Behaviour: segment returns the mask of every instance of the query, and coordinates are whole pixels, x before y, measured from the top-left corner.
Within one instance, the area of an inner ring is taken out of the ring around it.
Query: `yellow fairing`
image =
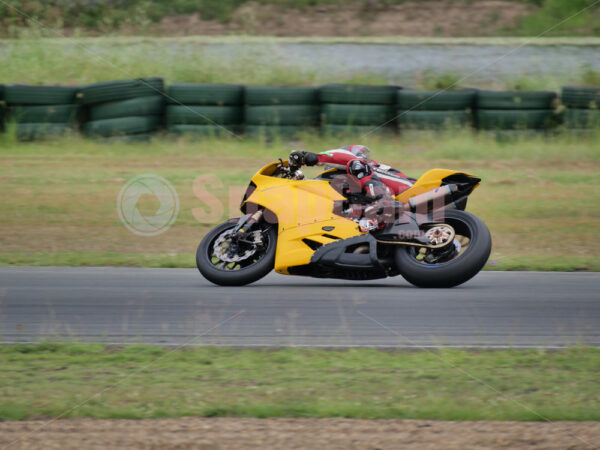
[[[288,274],[288,267],[308,264],[314,252],[302,239],[308,239],[325,245],[336,240],[326,235],[340,239],[344,239],[363,234],[354,221],[333,214],[334,201],[345,199],[332,188],[327,180],[292,180],[269,176],[275,172],[278,163],[272,163],[260,170],[252,179],[257,188],[245,201],[265,207],[276,215],[278,220],[278,238],[274,270],[280,273]],[[441,169],[434,169],[425,173],[412,187],[396,196],[397,200],[405,202],[410,198],[441,186],[443,179],[450,175],[464,172]]]
[[[327,181],[321,180],[291,180],[268,176],[275,171],[277,163],[273,163],[263,168],[251,179],[257,186],[254,192],[247,198],[247,202],[263,206],[275,213],[278,219],[278,238],[274,270],[286,274],[288,267],[308,264],[314,251],[301,240],[308,239],[325,245],[336,240],[322,235],[334,236],[340,239],[344,239],[362,234],[355,222],[333,214],[334,201],[345,199],[333,189]],[[323,227],[335,227],[329,231],[323,230]]]
[[[396,196],[396,200],[406,203],[412,197],[432,190],[441,186],[444,178],[454,174],[461,174],[472,175],[465,172],[462,172],[444,169],[440,169],[436,168],[428,171],[421,176],[410,188],[402,192]]]

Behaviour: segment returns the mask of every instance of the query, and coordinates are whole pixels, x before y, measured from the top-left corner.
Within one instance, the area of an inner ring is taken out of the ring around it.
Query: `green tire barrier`
[[[167,132],[172,134],[202,137],[223,137],[236,135],[241,133],[241,127],[237,125],[215,126],[217,125],[194,125],[176,124],[167,126]]]
[[[252,106],[283,105],[315,105],[319,103],[318,94],[319,91],[317,87],[271,87],[249,86],[245,92],[245,104]]]
[[[168,105],[166,112],[166,121],[168,125],[211,125],[238,124],[242,123],[243,117],[243,108],[239,106],[190,106]]]
[[[548,131],[542,130],[528,129],[530,130],[503,130],[485,131],[483,132],[496,139],[496,140],[500,142],[512,142],[516,141],[532,139],[544,137],[548,135]]]
[[[441,91],[429,91],[407,90],[403,89],[398,91],[398,107],[402,110],[434,111],[443,110],[462,110],[471,109],[475,106],[476,90]]]
[[[273,137],[292,138],[304,133],[317,133],[317,129],[309,127],[277,125],[266,126],[254,125],[245,125],[245,134],[250,137],[256,137],[275,138]]]
[[[136,134],[118,136],[106,137],[98,139],[100,143],[126,143],[147,142],[156,137],[157,133],[140,133]]]
[[[75,103],[79,89],[78,87],[56,86],[40,86],[18,85],[10,85],[5,87],[5,100],[8,105],[48,105],[71,104]]]
[[[315,105],[283,105],[281,106],[248,106],[245,111],[245,123],[249,125],[272,125],[295,126],[316,126],[319,122],[319,107]]]
[[[16,125],[16,138],[21,141],[28,141],[60,137],[73,131],[73,127],[70,125],[59,123],[20,123]]]
[[[5,96],[4,85],[0,85],[0,132],[4,131],[4,119],[5,111],[4,113],[5,107]]]
[[[415,110],[411,111],[400,111],[396,121],[402,129],[414,129],[419,130],[434,129],[448,129],[466,126],[471,123],[471,114],[467,111],[424,111]]]
[[[565,135],[571,138],[575,138],[576,139],[581,138],[596,137],[600,137],[600,130],[597,128],[579,128],[581,129],[575,128],[563,128],[561,131],[563,135]]]
[[[587,87],[565,86],[562,90],[561,100],[563,104],[569,108],[584,109],[600,109],[600,87]]]
[[[395,107],[386,105],[370,105],[358,104],[354,105],[346,104],[326,104],[322,106],[322,114],[324,123],[338,125],[373,125],[371,126],[383,125],[395,118]]]
[[[47,105],[43,106],[15,106],[10,109],[10,120],[13,120],[18,123],[31,123],[35,124],[44,123],[58,123],[75,122],[78,114],[79,106],[77,105]]]
[[[569,109],[564,112],[563,120],[564,124],[567,128],[578,129],[600,128],[600,110],[588,109]]]
[[[163,78],[152,77],[154,78],[149,78],[122,80],[107,82],[97,83],[86,86],[81,89],[80,97],[83,104],[94,104],[125,100],[131,98],[161,95],[164,89]]]
[[[61,135],[73,129],[81,117],[79,104],[84,104],[88,122],[82,127],[87,134],[100,137],[131,136],[135,140],[150,136],[166,121],[170,133],[206,136],[228,134],[219,124],[237,133],[244,125],[249,135],[293,136],[305,131],[314,132],[322,118],[324,134],[364,134],[394,132],[395,128],[390,123],[395,120],[402,130],[440,130],[471,124],[474,115],[476,127],[513,136],[531,135],[536,130],[547,130],[555,126],[560,118],[564,123],[563,132],[587,134],[600,128],[600,87],[566,86],[562,88],[562,102],[567,108],[560,115],[556,110],[557,94],[553,92],[509,92],[465,90],[443,91],[400,90],[393,86],[375,86],[331,84],[320,87],[271,87],[216,84],[179,83],[168,87],[168,93],[164,94],[164,84],[162,78],[143,78],[97,83],[83,87],[58,86],[0,85],[0,131],[5,117],[16,122],[18,138],[28,140]]]
[[[556,92],[537,91],[533,92],[489,91],[478,91],[476,98],[476,107],[479,109],[502,110],[533,110],[552,109],[556,106],[557,96]]]
[[[79,88],[66,86],[45,86],[11,85],[5,88],[5,99],[8,106],[8,118],[16,123],[16,139],[26,141],[59,137],[73,130],[74,125],[78,118],[79,107],[75,104]]]
[[[380,127],[372,126],[344,125],[325,124],[321,126],[321,133],[325,136],[346,136],[381,135],[387,135],[394,134],[395,130],[393,127],[387,126]]]
[[[375,86],[355,85],[333,84],[330,84],[320,87],[320,103],[349,104],[395,104],[397,100],[397,87],[391,86]]]
[[[516,130],[533,129],[542,129],[552,127],[556,122],[556,117],[553,110],[477,110],[477,122],[480,129],[490,130],[491,129],[512,129]]]
[[[244,92],[244,86],[240,85],[214,84],[181,83],[170,85],[167,90],[167,104],[227,106],[239,105],[243,104]]]
[[[137,117],[127,117],[86,122],[83,128],[85,133],[90,136],[97,137],[106,137],[128,135],[147,133],[157,130],[161,123],[161,116],[141,116]]]
[[[89,110],[89,119],[93,121],[124,117],[135,116],[162,115],[164,112],[164,97],[155,94],[154,96],[142,97],[121,101],[111,102],[93,106]]]

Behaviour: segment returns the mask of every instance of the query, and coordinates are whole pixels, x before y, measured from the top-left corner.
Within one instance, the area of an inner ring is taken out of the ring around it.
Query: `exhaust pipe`
[[[452,209],[456,209],[456,205],[454,201],[453,193],[458,191],[457,186],[452,184],[442,186],[435,189],[416,196],[409,199],[409,204],[411,212],[419,214],[426,214],[431,211],[442,210],[447,208]]]

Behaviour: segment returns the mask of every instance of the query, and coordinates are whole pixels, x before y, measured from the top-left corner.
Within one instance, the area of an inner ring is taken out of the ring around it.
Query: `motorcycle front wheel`
[[[453,227],[455,231],[455,236],[452,242],[440,249],[428,249],[412,246],[400,246],[396,249],[395,260],[397,268],[401,275],[413,285],[424,288],[447,288],[457,286],[469,280],[481,270],[487,261],[491,252],[492,240],[488,229],[484,222],[472,214],[458,210],[447,210],[443,222]]]
[[[256,225],[257,229],[251,232],[241,241],[237,239],[233,232],[236,224],[227,222],[218,226],[208,233],[201,242],[196,253],[196,261],[198,269],[206,279],[218,285],[227,286],[240,286],[252,283],[266,276],[274,267],[277,238],[276,229],[271,225]]]

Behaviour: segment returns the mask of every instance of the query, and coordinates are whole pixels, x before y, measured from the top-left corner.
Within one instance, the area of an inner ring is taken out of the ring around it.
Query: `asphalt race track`
[[[209,283],[195,269],[71,268],[2,267],[0,271],[0,342],[30,342],[44,339],[172,345],[293,346],[361,346],[410,347],[449,346],[464,347],[558,347],[580,344],[600,346],[600,273],[483,272],[461,287],[443,290],[413,288],[400,277],[366,282],[353,282],[292,277],[272,274],[254,285],[238,288],[217,287]]]

